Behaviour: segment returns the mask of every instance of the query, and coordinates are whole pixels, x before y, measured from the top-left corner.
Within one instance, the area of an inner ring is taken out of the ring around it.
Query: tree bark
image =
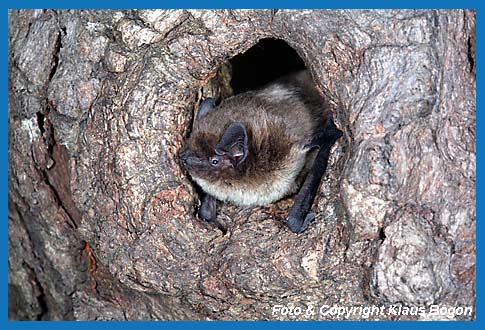
[[[320,306],[388,306],[422,307],[425,312],[414,315],[387,312],[368,317],[374,319],[475,319],[475,11],[253,10],[219,11],[211,10],[78,11],[18,10],[9,13],[9,319],[362,319],[364,314],[334,315]],[[346,133],[335,148],[313,209],[318,217],[302,235],[294,235],[283,224],[292,199],[259,208],[239,208],[225,204],[218,215],[229,223],[227,234],[195,218],[198,196],[176,157],[190,128],[194,109],[202,91],[224,62],[266,37],[283,39],[298,52],[311,72],[319,89],[332,105],[337,125]],[[430,305],[445,307],[472,306],[472,314],[432,315]],[[315,311],[300,315],[285,314],[277,305]]]

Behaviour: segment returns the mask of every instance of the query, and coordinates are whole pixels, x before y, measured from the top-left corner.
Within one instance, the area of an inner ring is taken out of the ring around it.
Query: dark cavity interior
[[[234,57],[230,61],[232,68],[232,78],[230,83],[233,90],[234,94],[256,89],[280,77],[292,72],[305,69],[305,64],[297,52],[284,41],[280,39],[266,38],[261,40],[256,44],[245,52]]]

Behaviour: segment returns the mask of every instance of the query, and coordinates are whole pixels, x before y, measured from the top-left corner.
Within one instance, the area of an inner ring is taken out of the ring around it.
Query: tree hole
[[[244,92],[257,89],[274,80],[289,73],[300,70],[305,69],[305,64],[302,59],[292,47],[287,44],[284,40],[272,38],[266,38],[261,40],[256,44],[245,52],[236,56],[229,60],[232,71],[232,77],[230,83],[234,94],[238,94]]]

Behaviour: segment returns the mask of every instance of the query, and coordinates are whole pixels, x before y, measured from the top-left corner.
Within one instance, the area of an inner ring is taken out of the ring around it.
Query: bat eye
[[[215,166],[219,164],[219,160],[216,158],[211,158],[210,161],[213,166]]]

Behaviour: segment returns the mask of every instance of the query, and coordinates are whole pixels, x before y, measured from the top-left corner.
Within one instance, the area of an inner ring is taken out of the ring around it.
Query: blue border
[[[435,327],[443,330],[454,329],[478,329],[479,325],[478,322],[444,321],[372,321],[368,322],[354,321],[270,321],[266,322],[260,321],[213,321],[209,322],[203,321],[163,321],[159,322],[149,321],[110,321],[100,322],[92,321],[70,322],[65,321],[51,322],[33,322],[8,322],[4,329],[45,329],[62,330],[71,328],[76,329],[87,329],[91,330],[100,329],[106,330],[123,328],[128,329],[166,328],[175,330],[184,329],[210,330],[224,328],[229,328],[232,330],[248,330],[248,328],[254,329],[275,330],[289,329],[296,330],[303,330],[316,329],[327,330],[334,327],[355,330],[356,328],[379,329],[393,329],[397,328],[416,329],[431,329]]]
[[[5,38],[2,47],[4,64],[2,68],[3,93],[1,97],[4,108],[2,115],[4,119],[0,121],[1,128],[0,133],[3,150],[0,163],[3,169],[0,179],[2,183],[2,195],[1,204],[3,212],[3,259],[1,277],[2,283],[0,305],[2,313],[0,319],[0,329],[60,329],[71,328],[88,329],[141,328],[166,327],[172,329],[184,329],[193,327],[199,329],[213,329],[221,326],[244,330],[248,327],[275,329],[285,328],[302,329],[309,327],[316,327],[323,328],[336,326],[346,328],[364,327],[401,328],[422,328],[437,327],[445,329],[484,327],[480,300],[481,294],[481,288],[479,278],[480,270],[479,249],[482,229],[477,224],[477,297],[476,308],[477,320],[473,322],[395,322],[383,321],[378,323],[372,322],[317,322],[313,321],[307,322],[211,322],[189,321],[163,322],[30,322],[8,321],[8,298],[7,294],[8,282],[8,223],[7,218],[8,202],[8,160],[7,156],[8,118],[7,90],[8,82],[8,38]],[[468,8],[477,10],[477,61],[476,65],[477,81],[480,81],[480,66],[479,57],[482,31],[480,19],[480,1],[423,1],[409,0],[387,1],[383,0],[377,1],[323,1],[297,0],[270,1],[266,0],[200,1],[181,0],[157,1],[149,0],[129,1],[123,0],[110,2],[97,0],[86,0],[82,2],[65,0],[36,1],[32,0],[5,0],[0,2],[4,36],[8,35],[8,28],[7,9],[12,8],[158,8],[311,8]],[[477,111],[477,146],[481,145],[483,133],[478,129],[484,115]],[[481,151],[477,147],[477,188],[480,187],[482,174],[479,166]],[[483,194],[477,189],[477,219],[482,213],[479,206]],[[480,100],[480,87],[477,83],[477,110]]]
[[[458,1],[454,0],[432,1],[427,1],[411,0],[407,1],[399,0],[395,1],[383,0],[362,1],[354,0],[331,1],[327,0],[261,0],[232,0],[234,1],[212,0],[199,1],[191,0],[182,0],[178,1],[170,0],[151,0],[129,1],[125,0],[113,1],[101,1],[89,0],[83,1],[51,0],[46,1],[26,0],[4,0],[2,6],[9,8],[111,8],[192,8],[196,9],[201,8],[277,8],[281,9],[286,8],[293,8],[297,9],[310,8],[363,8],[361,9],[370,8],[477,8],[479,5],[479,0],[470,0]]]
[[[2,242],[4,247],[2,250],[2,265],[0,274],[1,278],[0,280],[2,285],[0,287],[1,292],[0,303],[2,313],[1,315],[0,324],[4,323],[8,318],[8,232],[8,156],[7,152],[8,148],[8,105],[7,100],[8,92],[6,87],[8,86],[8,38],[5,38],[3,43],[1,44],[3,57],[3,61],[4,65],[1,66],[2,91],[1,96],[1,104],[3,104],[5,110],[0,112],[3,119],[0,122],[0,142],[3,152],[0,153],[1,158],[0,163],[3,169],[0,173],[0,177],[1,183],[0,187],[1,191],[0,208],[3,214],[2,219],[5,219],[1,222],[2,228],[3,238]],[[6,10],[2,10],[0,14],[3,22],[2,27],[5,37],[8,33],[8,14]]]

